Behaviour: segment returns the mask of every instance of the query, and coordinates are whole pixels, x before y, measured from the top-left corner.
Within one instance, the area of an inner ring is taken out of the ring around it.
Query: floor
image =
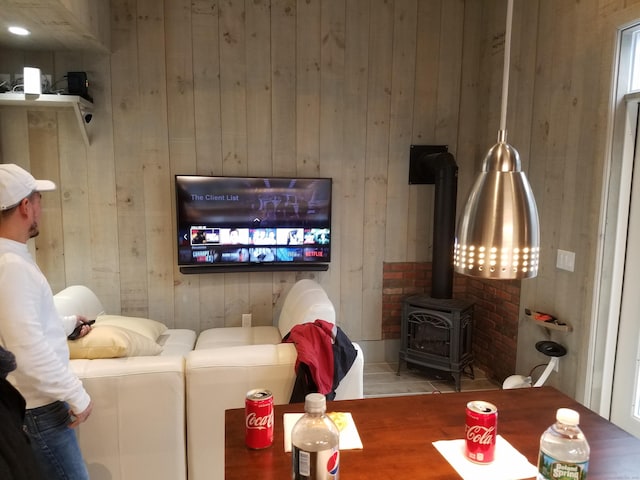
[[[403,363],[398,376],[398,364],[380,363],[365,363],[364,370],[364,397],[376,397],[455,392],[455,383],[453,378],[449,373],[425,369],[409,368]],[[485,373],[475,368],[473,379],[465,373],[461,378],[461,391],[475,391],[499,389],[499,385],[485,377]]]

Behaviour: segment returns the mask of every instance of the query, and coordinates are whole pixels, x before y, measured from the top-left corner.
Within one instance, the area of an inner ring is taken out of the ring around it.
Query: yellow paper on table
[[[351,413],[347,412],[328,412],[327,414],[336,424],[340,433],[339,446],[339,450],[358,449],[364,448]],[[284,448],[285,452],[291,452],[291,431],[294,425],[303,415],[302,413],[286,413],[283,415],[284,429]]]

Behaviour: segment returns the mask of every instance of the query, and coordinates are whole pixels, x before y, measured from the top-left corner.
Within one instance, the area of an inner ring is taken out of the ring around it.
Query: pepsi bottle
[[[292,480],[339,480],[339,431],[334,423],[326,414],[326,400],[324,395],[317,393],[310,393],[305,398],[305,413],[294,425],[291,433],[292,451]]]

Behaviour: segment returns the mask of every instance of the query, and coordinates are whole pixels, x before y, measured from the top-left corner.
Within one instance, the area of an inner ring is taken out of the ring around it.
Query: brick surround
[[[501,382],[508,376],[515,372],[516,362],[518,322],[520,291],[520,281],[485,280],[454,274],[453,297],[474,301],[474,331],[473,342],[474,364],[485,372],[488,378]],[[414,294],[429,294],[431,289],[431,263],[400,262],[383,264],[382,339],[400,339],[400,323],[403,299]]]

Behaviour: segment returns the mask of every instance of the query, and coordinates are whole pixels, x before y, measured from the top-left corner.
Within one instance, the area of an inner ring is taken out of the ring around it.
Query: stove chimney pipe
[[[453,288],[453,255],[455,236],[455,227],[458,167],[452,154],[448,152],[446,146],[419,146],[411,145],[410,184],[435,184],[433,241],[432,258],[432,278],[431,297],[438,299],[451,299]]]

